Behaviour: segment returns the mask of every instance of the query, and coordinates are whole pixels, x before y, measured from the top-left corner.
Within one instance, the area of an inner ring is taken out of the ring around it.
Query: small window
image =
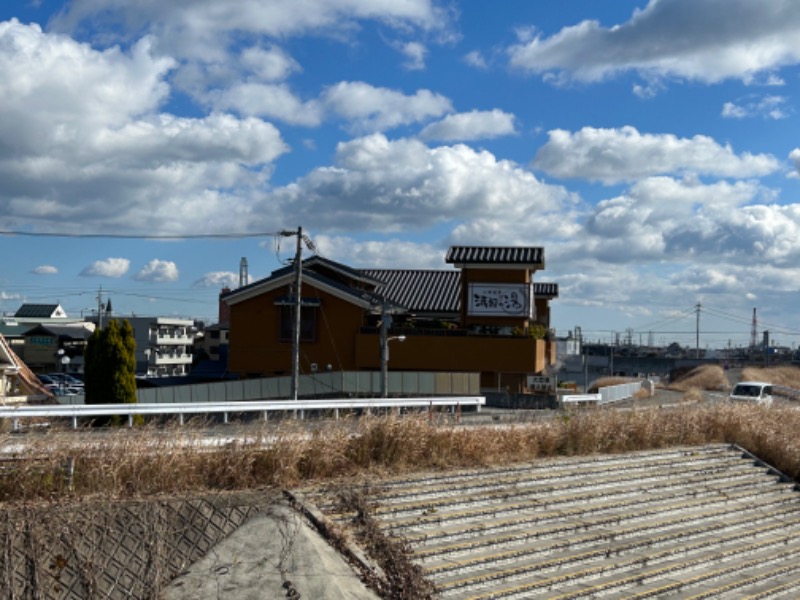
[[[312,342],[316,341],[316,328],[317,312],[316,307],[304,307],[301,308],[300,339],[303,342]],[[294,323],[294,307],[289,305],[282,305],[280,308],[280,330],[279,335],[281,341],[292,341],[292,335]]]

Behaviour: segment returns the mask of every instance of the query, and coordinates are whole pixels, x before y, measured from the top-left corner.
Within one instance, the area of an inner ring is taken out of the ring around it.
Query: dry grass
[[[0,478],[0,501],[58,500],[70,497],[116,498],[262,488],[287,488],[311,481],[331,480],[344,477],[502,464],[562,455],[623,452],[673,446],[724,442],[737,443],[795,479],[800,473],[800,412],[788,407],[773,407],[687,404],[675,410],[641,409],[625,412],[608,409],[575,412],[501,429],[486,427],[461,428],[447,423],[431,423],[426,415],[371,417],[326,423],[311,433],[302,423],[290,422],[277,428],[265,426],[247,429],[247,440],[216,449],[200,443],[205,439],[199,430],[146,428],[80,435],[56,431],[24,437],[29,449],[17,455],[18,460],[6,463]],[[19,436],[5,434],[0,440],[5,447],[20,441]],[[75,470],[69,478],[69,465]]]
[[[800,367],[786,366],[761,368],[749,367],[742,370],[741,381],[766,381],[774,384],[793,388],[800,389]]]
[[[686,374],[670,384],[667,389],[684,392],[688,392],[691,390],[727,390],[730,386],[727,377],[723,368],[717,365],[703,365],[693,369]]]

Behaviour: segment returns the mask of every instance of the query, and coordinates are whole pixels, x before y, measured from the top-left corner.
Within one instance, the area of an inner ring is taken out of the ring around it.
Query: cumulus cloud
[[[57,274],[58,270],[55,266],[49,265],[42,265],[33,269],[32,273],[39,275],[48,275]]]
[[[337,32],[345,34],[353,29],[359,21],[369,20],[379,22],[386,26],[401,28],[414,27],[428,31],[447,25],[447,13],[437,8],[431,0],[406,0],[402,2],[376,2],[372,0],[306,0],[300,10],[295,3],[278,0],[257,1],[247,0],[195,0],[189,4],[168,2],[122,3],[109,4],[95,0],[73,0],[52,23],[53,28],[64,31],[74,31],[87,24],[103,25],[106,30],[138,31],[148,24],[167,51],[178,56],[213,60],[223,53],[233,31],[250,36],[264,36],[282,38],[323,31],[330,34]]]
[[[251,82],[242,82],[221,90],[214,90],[204,95],[205,101],[218,110],[233,110],[244,115],[264,117],[280,120],[293,125],[313,126],[319,125],[323,117],[323,108],[317,100],[304,101],[294,94],[288,85]]]
[[[439,94],[423,89],[411,95],[387,88],[376,87],[361,81],[355,82],[341,82],[327,88],[316,98],[304,101],[292,91],[288,85],[247,82],[236,83],[225,89],[212,91],[203,94],[204,101],[217,110],[232,110],[243,115],[276,119],[290,124],[310,127],[319,125],[326,119],[344,120],[349,131],[359,133],[382,131],[435,118],[452,111],[451,101]]]
[[[255,1],[251,0],[197,0],[190,3],[156,2],[110,3],[94,0],[76,0],[69,3],[50,24],[53,30],[99,36],[99,42],[108,43],[109,39],[120,42],[130,41],[121,32],[148,32],[155,41],[159,53],[179,59],[175,80],[181,88],[193,95],[220,81],[241,81],[255,74],[256,82],[278,82],[299,66],[287,55],[269,44],[263,51],[247,47],[242,53],[239,43],[241,39],[258,39],[285,40],[292,37],[323,34],[346,42],[365,23],[378,23],[384,28],[408,34],[412,30],[426,35],[436,32],[444,41],[450,37],[451,15],[433,0],[406,0],[399,2],[364,0],[304,0],[301,9],[295,3],[278,0]],[[414,67],[422,57],[419,46],[408,45],[405,52]],[[241,54],[240,68],[233,66],[233,58]]]
[[[97,276],[115,278],[121,277],[127,273],[130,265],[130,260],[125,258],[109,258],[96,261],[82,270],[80,276]]]
[[[669,134],[642,134],[632,127],[616,129],[599,129],[586,127],[574,133],[558,129],[549,132],[549,140],[536,154],[533,165],[551,175],[562,178],[583,178],[610,183],[629,181],[656,174],[687,173],[705,174],[720,177],[742,178],[769,175],[780,168],[779,161],[771,155],[743,153],[737,156],[729,146],[721,146],[710,137],[698,135],[691,138],[682,138]]]
[[[164,80],[173,64],[170,59],[153,57],[150,39],[143,39],[126,52],[116,48],[98,51],[63,36],[43,33],[37,25],[26,26],[14,20],[0,23],[0,87],[0,177],[4,182],[0,198],[8,218],[24,220],[43,230],[99,231],[109,227],[118,232],[146,231],[152,234],[153,223],[179,231],[200,231],[227,226],[250,209],[250,190],[260,187],[271,173],[271,162],[288,150],[277,129],[264,121],[218,113],[199,118],[178,117],[158,111],[170,89]],[[230,216],[231,220],[206,218],[215,212]],[[171,217],[179,213],[186,218],[178,220]]]
[[[427,90],[418,90],[414,95],[406,95],[398,91],[373,86],[364,82],[341,82],[330,87],[324,92],[322,100],[329,111],[350,123],[350,129],[359,132],[383,131],[387,129],[435,118],[452,111],[451,101],[445,97]]]
[[[800,148],[794,148],[789,155],[789,159],[791,160],[794,165],[796,171],[795,176],[800,175]]]
[[[763,0],[757,3],[749,0],[651,0],[644,9],[635,11],[628,22],[606,28],[596,21],[584,21],[568,27],[549,37],[538,35],[523,39],[508,49],[511,65],[529,72],[546,74],[558,81],[573,79],[590,82],[602,80],[627,71],[635,71],[647,77],[672,77],[711,83],[732,79],[750,82],[762,75],[769,81],[777,69],[800,62],[800,48],[796,43],[797,30],[800,25],[800,4],[783,0]]]
[[[437,224],[476,220],[486,222],[501,218],[506,222],[517,222],[519,227],[530,227],[528,236],[540,231],[563,232],[569,229],[569,219],[557,214],[566,209],[568,213],[576,198],[563,188],[542,183],[529,171],[510,161],[499,160],[489,152],[476,150],[464,145],[429,148],[421,142],[409,139],[390,141],[381,133],[338,144],[334,166],[316,169],[289,186],[274,190],[270,203],[291,208],[293,222],[314,222],[316,227],[336,231],[398,231],[410,228],[432,227]]]
[[[488,64],[486,59],[480,51],[469,51],[464,57],[464,61],[469,65],[476,68],[483,70],[488,68]]]
[[[739,119],[751,117],[760,117],[773,120],[786,119],[789,115],[789,111],[787,107],[787,98],[782,96],[770,95],[761,97],[750,97],[741,101],[724,103],[722,113],[722,117]]]
[[[399,50],[405,57],[404,67],[409,70],[423,70],[425,67],[425,58],[427,54],[427,48],[422,44],[418,42],[407,42],[399,45]]]
[[[397,268],[397,256],[402,256],[404,266],[408,268],[423,269],[439,269],[446,268],[444,261],[446,247],[432,244],[407,241],[400,239],[360,241],[348,236],[338,236],[321,235],[313,237],[321,255],[329,257],[355,267],[368,268]]]
[[[177,266],[174,262],[156,259],[153,259],[148,263],[136,274],[135,279],[139,281],[154,282],[170,282],[178,280],[179,276],[179,272]]]
[[[800,208],[799,204],[783,205],[759,203],[770,197],[769,192],[753,181],[721,182],[705,184],[692,180],[680,180],[668,177],[652,177],[636,183],[622,195],[599,202],[587,215],[580,235],[562,244],[558,251],[560,260],[572,263],[590,258],[600,264],[651,265],[655,263],[678,265],[685,263],[715,267],[726,265],[756,264],[778,266],[791,266],[800,260]]]
[[[195,281],[191,286],[197,288],[227,288],[234,289],[239,287],[239,274],[227,271],[207,272],[203,277]],[[251,283],[249,281],[245,283]]]
[[[490,111],[475,111],[450,115],[439,121],[426,126],[420,133],[421,139],[448,141],[462,141],[484,139],[516,134],[514,114],[507,113],[497,109]]]
[[[258,80],[271,82],[284,80],[292,73],[302,70],[300,65],[288,54],[278,46],[270,45],[269,47],[253,46],[245,49],[241,55],[242,65]]]

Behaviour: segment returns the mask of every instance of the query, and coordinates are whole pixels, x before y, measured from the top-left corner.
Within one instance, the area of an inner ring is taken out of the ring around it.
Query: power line
[[[238,239],[275,236],[280,232],[266,232],[246,233],[236,232],[213,234],[127,234],[101,233],[33,232],[22,231],[0,230],[0,236],[11,236],[57,238],[112,239],[138,239],[169,240],[210,239]]]

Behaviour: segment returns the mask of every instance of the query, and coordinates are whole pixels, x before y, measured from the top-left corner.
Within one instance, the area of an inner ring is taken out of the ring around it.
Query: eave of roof
[[[452,246],[448,250],[445,260],[446,263],[461,267],[466,266],[483,266],[542,269],[544,265],[544,249],[540,247],[519,247],[509,246],[505,247],[489,246]]]
[[[325,291],[333,295],[364,308],[372,308],[380,304],[381,299],[374,294],[344,285],[337,281],[309,270],[302,273],[301,285],[307,283],[320,290]],[[220,297],[228,304],[233,305],[294,282],[295,276],[294,271],[290,270],[277,276],[275,274],[271,276],[230,292]]]

